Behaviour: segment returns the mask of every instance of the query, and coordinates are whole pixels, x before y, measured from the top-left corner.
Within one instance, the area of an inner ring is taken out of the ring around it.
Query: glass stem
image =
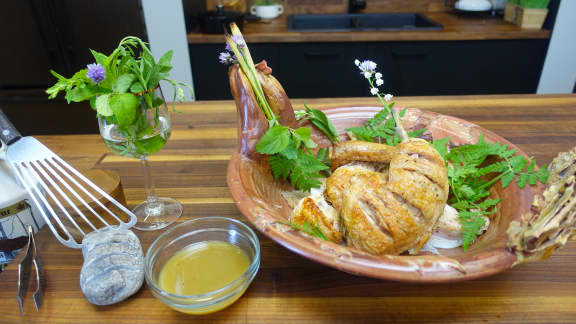
[[[147,204],[146,208],[148,216],[153,216],[153,214],[157,214],[159,209],[161,209],[161,205],[158,198],[156,194],[154,182],[152,177],[148,163],[147,157],[145,156],[140,158],[143,173],[144,177],[144,184],[147,198],[146,199]]]

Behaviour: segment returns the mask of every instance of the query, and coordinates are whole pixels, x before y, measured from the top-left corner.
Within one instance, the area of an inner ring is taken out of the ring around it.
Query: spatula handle
[[[22,137],[20,133],[9,120],[2,110],[0,108],[0,139],[8,145],[12,144],[18,140]]]

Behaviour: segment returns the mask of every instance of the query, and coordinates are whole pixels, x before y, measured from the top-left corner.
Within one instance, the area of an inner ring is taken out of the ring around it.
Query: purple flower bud
[[[88,64],[87,66],[88,70],[86,74],[88,78],[90,78],[94,83],[98,83],[104,80],[106,76],[106,72],[103,66],[97,63],[92,63],[94,64]]]
[[[236,58],[234,56],[227,52],[221,52],[219,55],[219,60],[221,64],[226,64],[224,65],[232,64],[236,62]]]

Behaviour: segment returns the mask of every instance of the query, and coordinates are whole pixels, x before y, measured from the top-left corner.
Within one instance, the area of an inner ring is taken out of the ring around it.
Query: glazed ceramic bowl
[[[507,248],[507,227],[512,221],[520,220],[521,215],[529,211],[534,196],[541,188],[528,186],[523,189],[513,186],[502,189],[499,184],[492,187],[493,198],[501,198],[497,213],[486,232],[465,252],[460,248],[440,250],[442,255],[396,256],[375,256],[359,250],[313,238],[279,223],[288,221],[291,209],[281,194],[282,190],[289,190],[289,186],[273,179],[265,163],[247,152],[246,148],[253,144],[240,140],[239,151],[233,155],[228,167],[228,184],[235,202],[242,213],[259,230],[270,238],[292,251],[312,260],[343,271],[358,275],[391,280],[418,282],[442,282],[468,280],[492,275],[506,270],[514,265],[517,256]],[[409,109],[403,120],[405,126],[408,130],[426,127],[434,138],[451,137],[453,144],[475,143],[482,133],[487,142],[499,142],[516,149],[517,154],[525,154],[518,148],[503,138],[468,121],[431,112]],[[379,107],[342,107],[322,109],[337,128],[343,140],[345,128],[362,125],[377,112],[382,109]]]
[[[258,238],[251,228],[239,221],[223,217],[203,217],[184,222],[172,228],[161,235],[152,243],[145,256],[145,279],[155,297],[175,310],[185,313],[198,315],[211,313],[226,308],[240,298],[253,280],[260,266],[260,247]],[[167,261],[176,253],[191,245],[211,241],[220,241],[236,245],[250,258],[250,264],[247,270],[234,281],[219,289],[202,294],[194,295],[180,295],[171,293],[164,290],[159,286],[160,273]]]

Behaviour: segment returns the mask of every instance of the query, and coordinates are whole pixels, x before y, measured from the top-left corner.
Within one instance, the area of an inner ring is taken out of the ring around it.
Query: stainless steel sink
[[[414,13],[385,13],[383,14],[313,14],[291,15],[288,18],[288,30],[302,32],[328,32],[351,31],[374,31],[385,30],[389,31],[412,30],[440,30],[444,27],[434,21],[420,14]]]

